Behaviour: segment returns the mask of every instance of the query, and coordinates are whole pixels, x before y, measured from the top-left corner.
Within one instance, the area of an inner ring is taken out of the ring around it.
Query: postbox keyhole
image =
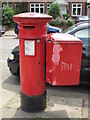
[[[37,41],[37,44],[40,44],[40,39],[37,39],[36,43]]]

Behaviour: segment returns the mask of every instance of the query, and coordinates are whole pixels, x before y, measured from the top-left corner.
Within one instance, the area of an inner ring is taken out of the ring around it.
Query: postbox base
[[[35,112],[40,112],[45,110],[46,106],[46,91],[44,94],[37,96],[28,96],[24,94],[21,92],[21,110],[25,111],[26,112],[32,112],[30,113]]]

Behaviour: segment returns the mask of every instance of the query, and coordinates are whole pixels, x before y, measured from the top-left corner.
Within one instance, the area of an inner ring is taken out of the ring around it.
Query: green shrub
[[[75,20],[71,18],[70,17],[67,21],[67,26],[72,26],[75,22]]]
[[[54,19],[53,18],[52,22],[49,23],[53,26],[59,26],[60,24],[60,19],[58,18]]]
[[[60,24],[60,26],[66,26],[66,21],[63,19],[61,19]]]
[[[67,20],[62,19],[58,17],[58,19],[57,17],[54,21],[54,19],[49,23],[50,25],[62,28],[64,30],[73,25],[74,24],[74,20],[70,18]]]
[[[54,19],[58,17],[60,17],[61,13],[61,9],[59,4],[56,2],[57,3],[52,3],[48,11],[48,14],[54,17],[52,18]]]
[[[68,14],[63,14],[63,18],[67,20],[69,17],[70,19],[70,15]]]
[[[21,13],[26,12],[28,7],[27,8],[27,3],[21,2],[17,4],[17,9],[14,10],[8,6],[8,4],[3,7],[2,10],[2,24],[5,25],[14,26],[13,17],[13,15]]]
[[[50,25],[59,27],[62,26],[66,26],[66,21],[64,19],[56,18],[54,21],[54,19],[49,23]]]
[[[5,25],[10,25],[13,21],[14,10],[11,10],[13,9],[7,6],[9,5],[7,5],[3,7],[2,10],[2,24]]]

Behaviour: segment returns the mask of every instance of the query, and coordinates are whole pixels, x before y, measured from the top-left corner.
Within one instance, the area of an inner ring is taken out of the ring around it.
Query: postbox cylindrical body
[[[20,72],[21,90],[21,109],[25,111],[32,112],[38,112],[44,110],[46,107],[46,90],[45,73],[45,43],[47,32],[47,25],[46,27],[47,22],[48,22],[53,18],[50,16],[45,14],[33,13],[21,13],[23,14],[16,15],[13,17],[14,21],[18,23],[19,33],[19,42],[20,60]]]

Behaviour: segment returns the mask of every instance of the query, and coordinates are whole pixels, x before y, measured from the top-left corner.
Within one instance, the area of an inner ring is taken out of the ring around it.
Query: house
[[[57,0],[54,2],[58,2],[60,4],[61,8],[61,13],[64,14],[62,13],[66,14],[66,13],[70,14],[71,17],[76,18],[77,16],[86,15],[87,15],[87,0]]]
[[[66,0],[69,4],[69,8],[68,13],[69,13],[71,17],[76,18],[77,16],[86,15],[87,15],[87,0]]]
[[[46,13],[47,13],[47,12],[50,7],[50,4],[55,0],[28,0],[28,11],[33,12]]]
[[[28,6],[27,10],[31,12],[48,13],[47,12],[50,7],[50,5],[53,1],[54,3],[57,2],[60,4],[61,8],[61,14],[70,14],[71,17],[76,18],[78,16],[83,15],[87,15],[87,0],[15,0],[15,2],[13,1],[12,3],[11,0],[8,0],[8,5],[14,9],[18,9],[17,8],[18,1],[19,2],[21,1],[27,3],[28,5]],[[4,6],[6,4],[7,0],[2,0],[2,5]],[[26,1],[28,2],[25,2]]]
[[[46,13],[47,13],[48,9],[50,8],[50,4],[56,0],[15,0],[15,2],[11,2],[11,0],[8,0],[8,4],[11,8],[16,9],[17,9],[17,5],[19,1],[20,2],[21,1],[27,3],[24,1],[27,1],[28,5],[28,11],[33,12]],[[4,6],[7,2],[7,0],[2,0],[2,6]]]

